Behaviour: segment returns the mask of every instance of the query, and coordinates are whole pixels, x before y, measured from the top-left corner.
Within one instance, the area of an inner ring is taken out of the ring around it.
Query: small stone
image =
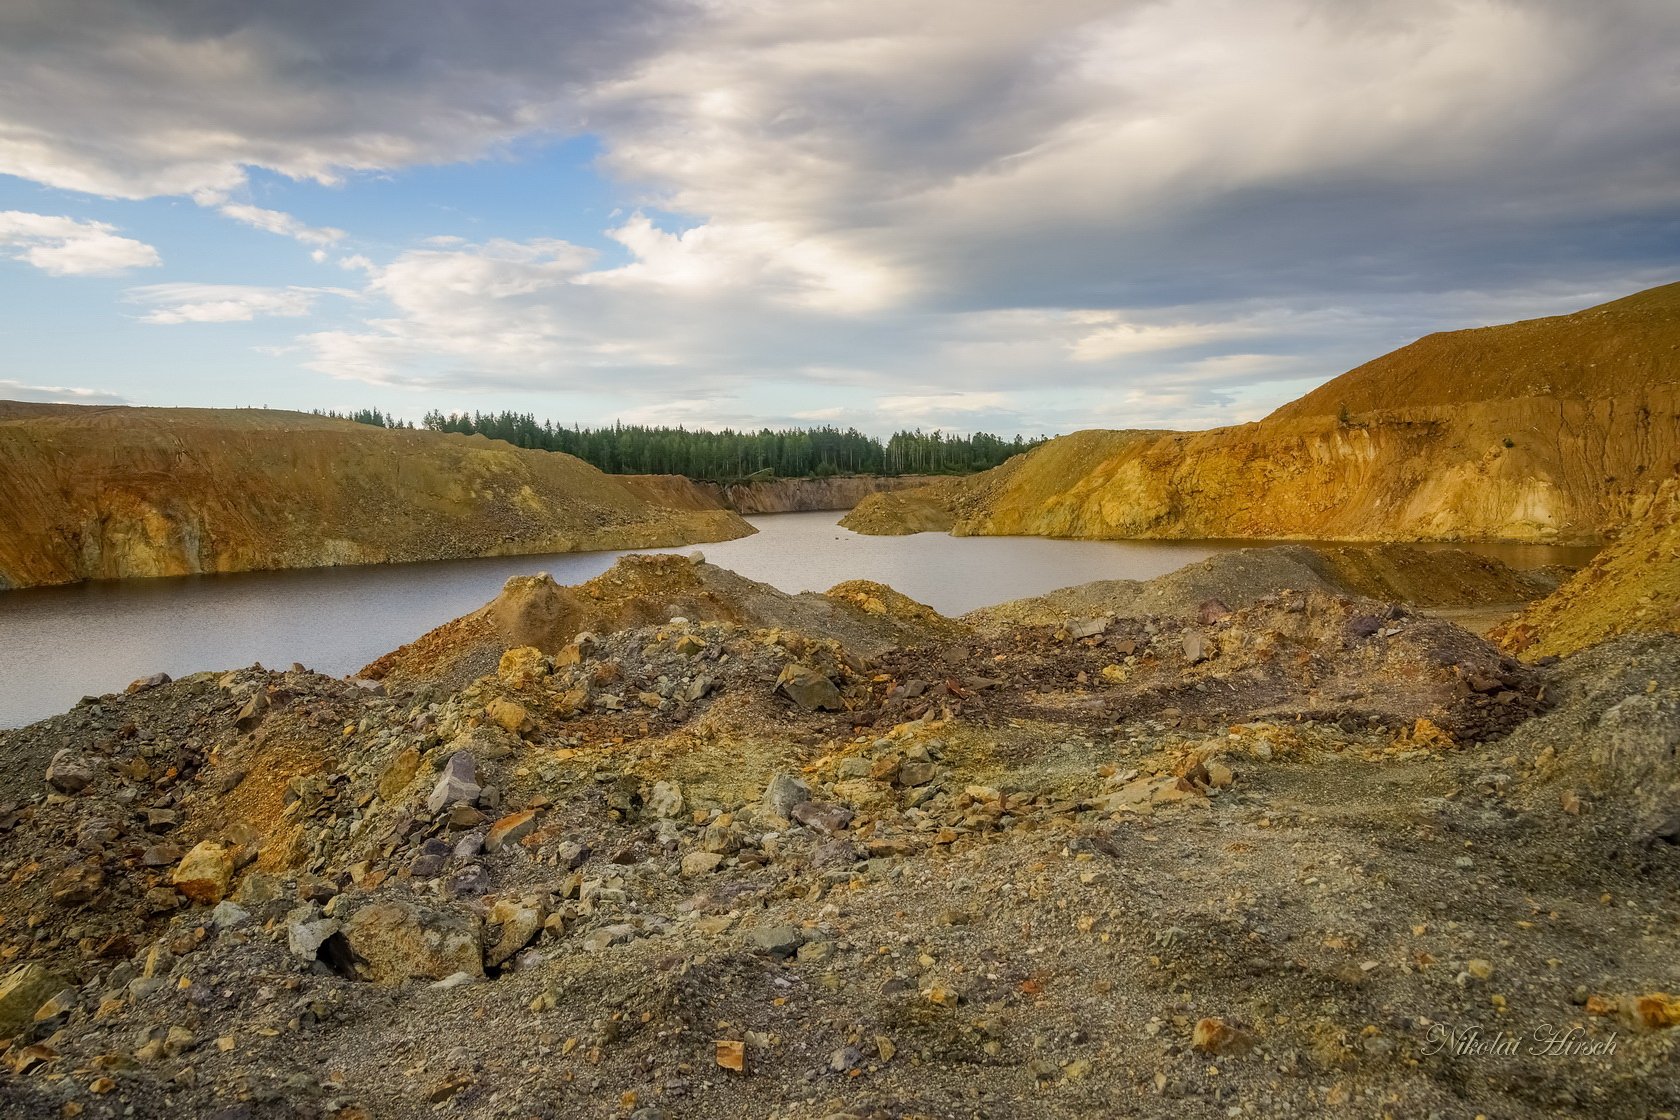
[[[833,1072],[843,1073],[855,1068],[863,1062],[863,1052],[855,1046],[846,1046],[832,1051],[829,1061],[829,1069]]]
[[[1212,1055],[1237,1055],[1245,1053],[1253,1047],[1254,1039],[1250,1033],[1217,1017],[1209,1017],[1198,1020],[1193,1029],[1192,1044],[1197,1051]]]
[[[1188,663],[1195,664],[1208,659],[1211,655],[1211,644],[1204,634],[1196,630],[1186,630],[1181,640],[1181,644],[1184,655]]]
[[[212,841],[202,841],[184,856],[171,875],[171,884],[182,894],[195,903],[212,906],[220,902],[227,892],[234,868],[232,854],[225,847]]]
[[[503,652],[497,667],[497,676],[510,687],[520,688],[542,680],[549,674],[546,659],[540,650],[531,646],[520,646]],[[518,731],[517,727],[508,730]]]
[[[227,929],[237,926],[250,918],[250,912],[236,903],[224,899],[215,906],[210,915],[212,923],[219,929]]]
[[[126,694],[132,695],[171,683],[171,677],[166,673],[161,672],[140,678],[130,683],[125,690]]]
[[[1218,761],[1211,761],[1205,762],[1205,771],[1208,779],[1207,784],[1212,787],[1221,789],[1228,788],[1234,780],[1234,775],[1230,767]]]
[[[791,819],[801,824],[832,836],[845,829],[855,815],[850,809],[837,804],[806,801],[794,806],[791,812]]]
[[[787,957],[795,953],[803,942],[797,928],[790,924],[783,923],[755,929],[749,936],[749,941],[755,950],[779,957]]]
[[[895,780],[897,785],[907,788],[922,786],[932,782],[938,773],[937,765],[931,762],[917,761],[906,761],[899,766]]]
[[[271,705],[267,692],[259,687],[244,704],[235,718],[235,727],[241,731],[249,731],[255,728]]]
[[[317,960],[322,943],[340,930],[341,923],[334,919],[320,917],[320,910],[312,904],[300,907],[286,917],[287,942],[289,951],[298,958],[309,961]]]
[[[718,1066],[736,1072],[744,1072],[746,1063],[745,1044],[738,1040],[718,1040],[715,1044],[715,1061]]]
[[[474,806],[466,803],[456,803],[450,807],[448,817],[448,825],[452,830],[463,831],[473,829],[484,823],[488,819],[487,815]]]
[[[681,872],[686,877],[696,877],[713,872],[723,862],[724,856],[718,853],[703,851],[696,851],[685,854],[681,861]]]
[[[535,829],[536,814],[534,810],[526,810],[499,818],[487,832],[483,841],[483,850],[488,853],[496,852],[504,846],[515,843],[527,836]]]

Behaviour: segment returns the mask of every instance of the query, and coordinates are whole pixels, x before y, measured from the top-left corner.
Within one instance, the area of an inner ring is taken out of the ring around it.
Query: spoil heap
[[[0,810],[1,1114],[88,1117],[904,1117],[1309,1114],[1326,1109],[1508,1117],[1652,1115],[1675,1100],[1680,863],[1652,803],[1680,777],[1661,744],[1680,705],[1680,637],[1654,636],[1546,666],[1525,666],[1470,633],[1406,607],[1310,587],[1278,587],[1242,603],[1174,601],[1114,615],[1047,607],[951,621],[872,584],[793,598],[685,560],[627,562],[587,589],[518,582],[486,609],[376,664],[383,682],[259,668],[147,682],[0,738],[0,760],[18,779]],[[1452,1054],[1441,1033],[1576,1029],[1596,1051],[1552,1059]],[[1569,751],[1557,738],[1593,726],[1613,737]]]

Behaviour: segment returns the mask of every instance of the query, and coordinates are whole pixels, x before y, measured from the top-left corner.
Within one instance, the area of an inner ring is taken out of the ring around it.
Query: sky
[[[223,407],[525,411],[566,423],[640,422],[712,426],[849,424],[880,434],[911,427],[1033,435],[1096,427],[1196,428],[1251,420],[1343,371],[1426,333],[1570,311],[1680,277],[1680,5],[1671,0],[655,0],[267,0],[9,0],[0,6],[0,398]]]

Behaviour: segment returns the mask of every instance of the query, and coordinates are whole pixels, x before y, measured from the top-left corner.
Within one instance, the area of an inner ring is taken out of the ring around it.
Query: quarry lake
[[[117,691],[136,678],[161,671],[174,675],[251,665],[285,667],[296,661],[323,673],[342,675],[493,598],[509,576],[547,570],[563,585],[584,581],[608,569],[623,552],[595,552],[93,583],[0,593],[0,727],[15,727],[64,711],[84,695]],[[759,533],[739,540],[699,546],[710,561],[791,592],[820,591],[850,578],[878,580],[949,615],[1098,579],[1150,579],[1219,551],[1259,543],[1226,541],[1117,542],[1011,537],[954,538],[933,533],[894,537],[862,536],[836,526],[839,512],[781,514],[750,518]],[[1498,545],[1488,549],[1515,566],[1584,561],[1580,551]]]

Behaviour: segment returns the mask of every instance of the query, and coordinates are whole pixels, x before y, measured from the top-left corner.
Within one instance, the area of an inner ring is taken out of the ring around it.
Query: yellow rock
[[[520,734],[532,729],[534,725],[526,708],[517,702],[502,698],[498,698],[491,701],[486,707],[486,714],[499,725],[510,732]]]
[[[234,867],[232,854],[223,846],[212,841],[202,841],[184,856],[172,874],[171,882],[180,893],[195,903],[212,906],[221,901],[226,894]]]
[[[541,651],[531,646],[521,646],[507,650],[502,655],[498,665],[497,674],[502,681],[512,687],[521,687],[539,681],[548,675],[547,661]]]
[[[396,799],[410,784],[418,771],[420,760],[420,752],[411,746],[399,753],[384,770],[379,779],[377,791],[380,798],[389,801]]]

